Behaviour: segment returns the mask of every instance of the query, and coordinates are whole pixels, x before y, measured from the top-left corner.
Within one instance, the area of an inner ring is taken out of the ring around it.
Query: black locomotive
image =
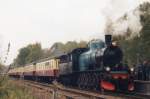
[[[99,40],[93,40],[88,44],[88,48],[79,48],[75,49],[71,52],[64,55],[58,57],[59,61],[59,76],[58,80],[65,85],[67,85],[76,86],[80,88],[91,89],[105,90],[112,91],[122,90],[133,91],[134,89],[133,79],[131,75],[129,74],[131,73],[129,68],[125,65],[122,64],[123,54],[122,50],[116,45],[112,43],[112,36],[110,35],[106,35],[105,38],[105,44],[103,41]]]

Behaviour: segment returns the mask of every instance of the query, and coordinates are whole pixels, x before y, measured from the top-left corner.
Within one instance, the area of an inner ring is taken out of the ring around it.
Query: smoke
[[[112,33],[118,35],[119,34],[123,35],[127,35],[134,36],[139,35],[139,33],[142,28],[142,26],[140,20],[140,16],[141,12],[138,10],[140,9],[136,9],[136,10],[130,12],[126,14],[115,22],[114,23],[112,26],[113,30]]]
[[[140,15],[143,13],[139,11],[138,6],[144,2],[144,1],[148,1],[146,0],[110,0],[109,4],[103,10],[103,14],[104,14],[106,20],[105,25],[106,26],[104,31],[105,31],[106,34],[121,35],[129,35],[131,37],[138,35],[139,35],[139,33],[142,28],[142,26],[140,20]]]

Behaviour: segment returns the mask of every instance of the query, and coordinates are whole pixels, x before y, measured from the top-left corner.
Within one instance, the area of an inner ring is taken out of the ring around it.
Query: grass
[[[0,76],[0,99],[34,99],[30,91],[28,91],[30,90],[21,86],[16,86],[12,81],[8,80],[8,77],[6,76]]]

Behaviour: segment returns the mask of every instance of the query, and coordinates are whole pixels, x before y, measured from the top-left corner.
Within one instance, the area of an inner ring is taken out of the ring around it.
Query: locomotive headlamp
[[[110,71],[110,67],[106,67],[106,69],[105,67],[106,71]]]
[[[133,72],[134,70],[134,68],[130,68],[130,71]]]

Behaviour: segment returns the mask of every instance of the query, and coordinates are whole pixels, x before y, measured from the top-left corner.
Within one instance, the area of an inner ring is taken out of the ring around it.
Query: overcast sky
[[[144,1],[150,1],[148,0],[0,0],[0,42],[1,60],[3,63],[8,43],[10,42],[11,44],[10,52],[6,64],[8,64],[12,62],[12,61],[17,55],[20,48],[25,46],[31,43],[39,42],[41,43],[43,48],[48,48],[55,42],[62,41],[60,42],[65,42],[71,40],[78,40],[76,41],[84,40],[88,40],[95,37],[98,38],[102,38],[104,34],[104,30],[106,19],[106,17],[110,17],[114,19],[122,15],[126,12],[133,9],[139,4]]]

